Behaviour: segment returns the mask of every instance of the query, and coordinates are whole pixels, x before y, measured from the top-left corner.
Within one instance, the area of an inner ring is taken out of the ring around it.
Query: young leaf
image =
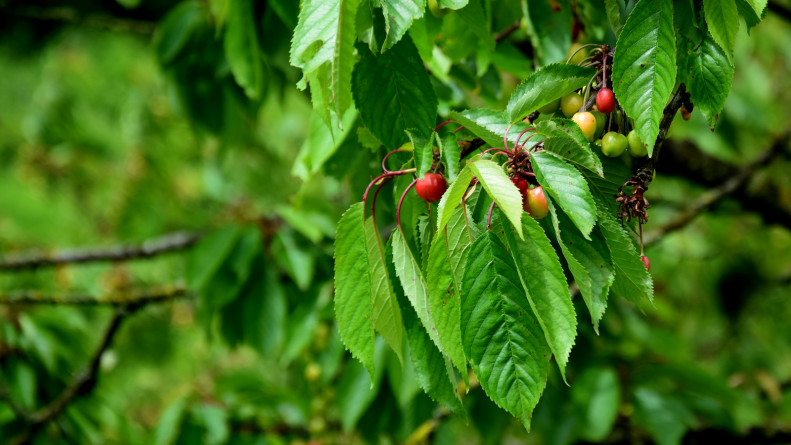
[[[442,197],[438,207],[437,215],[438,232],[441,232],[445,226],[450,220],[455,208],[460,204],[463,197],[474,174],[469,165],[461,171],[456,179]]]
[[[393,248],[393,261],[396,273],[400,280],[403,290],[429,336],[441,353],[445,354],[445,349],[438,334],[434,318],[431,312],[427,284],[424,276],[413,254],[404,239],[400,229],[396,229],[391,236]]]
[[[437,141],[440,151],[441,159],[446,168],[447,180],[452,183],[456,180],[459,171],[460,157],[460,148],[455,133],[449,133],[441,138],[437,137]]]
[[[591,146],[579,126],[572,121],[567,119],[552,119],[539,122],[536,126],[538,132],[547,136],[544,142],[544,149],[557,155],[566,160],[596,173],[603,177],[604,176],[601,162],[591,149]]]
[[[713,129],[730,90],[734,72],[733,66],[729,63],[727,55],[714,41],[711,35],[707,34],[702,43],[696,47],[692,47],[689,42],[685,42],[685,51],[680,51],[679,68],[681,80],[686,85],[696,109],[700,109]]]
[[[591,68],[586,68],[571,64],[561,63],[548,65],[532,74],[517,87],[510,99],[506,109],[506,116],[509,122],[514,122],[520,120],[530,113],[586,85],[596,72]]]
[[[589,310],[594,329],[598,334],[598,326],[607,306],[607,296],[615,276],[615,272],[611,263],[609,251],[599,228],[595,227],[592,232],[590,241],[586,240],[571,220],[548,199],[548,205],[552,222],[552,230],[567,262],[570,271],[580,289],[581,294]]]
[[[648,144],[649,156],[652,152],[658,133],[663,109],[669,98],[676,81],[676,45],[673,24],[673,9],[671,0],[638,1],[629,16],[616,45],[612,77],[614,92],[619,102],[628,115],[635,120],[635,129],[642,140]]]
[[[599,213],[599,225],[609,248],[616,274],[611,289],[613,293],[638,304],[642,303],[644,299],[653,300],[653,285],[651,277],[641,260],[640,255],[637,251],[629,236],[615,219],[609,214]]]
[[[230,0],[227,23],[225,29],[224,45],[225,55],[235,80],[243,89],[249,98],[255,100],[260,100],[264,88],[263,63],[256,24],[254,17],[252,0]]]
[[[401,40],[414,21],[422,17],[424,13],[425,5],[425,0],[380,0],[385,19],[386,31],[386,38],[382,50],[383,53],[392,47]]]
[[[523,237],[521,220],[523,212],[522,203],[522,197],[518,189],[505,173],[500,165],[488,160],[480,160],[468,164],[473,173],[496,204],[503,212],[513,225],[519,235],[520,239]]]
[[[338,22],[336,44],[332,61],[332,89],[336,112],[338,116],[342,116],[351,105],[352,101],[351,80],[354,63],[354,46],[357,34],[356,24],[357,12],[361,0],[341,0]]]
[[[463,276],[460,319],[464,350],[485,392],[496,404],[517,417],[529,431],[533,410],[545,386],[549,369],[549,357],[551,352],[531,307],[518,283],[519,279],[513,260],[498,237],[490,231],[486,231],[471,246]]]
[[[730,63],[733,63],[733,52],[735,40],[739,26],[739,15],[735,0],[704,0],[704,11],[707,25],[714,40],[724,51]]]
[[[388,51],[376,57],[365,50],[353,73],[353,91],[355,102],[365,124],[378,139],[391,149],[395,149],[408,140],[404,130],[413,128],[427,137],[434,125],[438,106],[437,99],[423,64],[410,38],[406,36]]]
[[[477,108],[465,110],[461,112],[452,111],[450,116],[454,120],[461,124],[476,136],[480,138],[493,147],[501,147],[503,144],[503,136],[508,128],[509,123],[505,118],[502,112],[484,108]],[[511,144],[515,143],[518,136],[523,130],[530,127],[528,123],[516,122],[509,131],[508,140]],[[523,138],[530,135],[528,132]]]
[[[544,189],[570,217],[586,239],[590,239],[589,235],[595,223],[596,217],[596,207],[586,181],[576,169],[554,154],[544,151],[531,154],[532,165],[538,181]]]
[[[418,179],[423,179],[426,173],[431,168],[433,160],[433,149],[435,137],[437,136],[435,132],[432,132],[428,138],[424,137],[419,131],[413,129],[411,130],[406,130],[407,135],[412,144],[413,148],[416,173]]]
[[[523,242],[516,240],[510,227],[503,225],[506,242],[515,262],[517,272],[523,288],[534,314],[543,330],[547,342],[555,357],[562,375],[565,381],[565,369],[577,332],[576,316],[564,273],[555,250],[538,222],[532,218],[523,218],[522,225],[524,236]]]
[[[339,20],[341,0],[303,0],[298,23],[293,35],[289,61],[291,65],[302,69],[303,74],[307,75],[325,63],[330,62],[335,54],[336,38]],[[299,86],[304,87],[304,83]]]
[[[459,302],[463,265],[461,261],[471,244],[473,235],[466,226],[464,212],[468,209],[460,206],[453,213],[450,221],[443,231],[436,236],[431,246],[426,271],[430,308],[436,322],[437,329],[447,354],[462,375],[466,375],[466,360],[461,342],[461,332],[459,326]]]

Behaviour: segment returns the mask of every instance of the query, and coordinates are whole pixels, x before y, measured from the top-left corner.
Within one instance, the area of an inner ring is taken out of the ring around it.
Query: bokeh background
[[[791,153],[787,149],[730,196],[699,214],[689,225],[658,238],[648,248],[656,290],[655,305],[644,312],[622,301],[611,301],[598,337],[584,319],[568,366],[569,386],[554,374],[537,408],[530,435],[474,387],[465,398],[470,418],[455,417],[435,405],[387,349],[382,347],[372,388],[367,372],[345,353],[332,317],[332,245],[335,223],[350,203],[357,201],[386,151],[355,125],[333,136],[313,112],[309,92],[295,88],[301,72],[288,65],[288,49],[298,10],[297,0],[255,3],[265,84],[258,100],[251,100],[232,80],[221,39],[222,1],[127,0],[109,1],[0,1],[0,256],[5,260],[32,251],[47,253],[71,247],[133,244],[179,232],[203,236],[197,247],[143,259],[0,271],[0,443],[10,443],[28,428],[19,412],[35,412],[57,398],[89,363],[115,311],[105,305],[19,305],[11,301],[29,289],[61,299],[73,295],[130,297],[145,289],[187,289],[186,295],[146,305],[126,317],[99,363],[98,384],[71,400],[58,415],[27,437],[32,443],[215,444],[400,443],[714,443],[790,443],[791,435]],[[791,128],[791,22],[784,2],[772,2],[774,9],[748,34],[743,25],[736,42],[734,85],[713,133],[700,113],[674,123],[657,176],[647,195],[652,204],[649,234],[748,164]],[[491,70],[477,74],[474,57],[456,48],[465,42],[445,42],[454,67],[447,79],[432,79],[440,96],[440,112],[464,106],[504,107],[513,88],[533,65],[520,48],[523,30],[499,45]],[[205,294],[232,287],[239,297],[220,308],[191,292],[198,282]],[[214,264],[219,250],[242,249],[253,249],[241,267]],[[494,7],[492,29],[504,29],[512,22],[519,1]],[[590,28],[582,39],[605,42],[613,36]],[[392,215],[392,205],[382,201],[380,212]],[[267,299],[249,297],[263,288]]]

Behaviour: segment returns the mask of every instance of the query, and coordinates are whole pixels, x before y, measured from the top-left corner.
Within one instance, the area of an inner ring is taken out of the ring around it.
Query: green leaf
[[[611,28],[616,38],[619,36],[623,27],[623,23],[621,20],[620,7],[617,0],[605,0],[605,8],[608,20]]]
[[[549,357],[551,353],[534,313],[519,284],[519,278],[513,260],[498,237],[490,231],[486,231],[471,246],[463,276],[460,318],[463,344],[465,352],[484,391],[496,404],[517,417],[529,431],[533,410],[545,386],[549,369]]]
[[[444,165],[448,180],[451,183],[455,181],[459,173],[460,155],[460,148],[455,133],[449,133],[441,138],[437,138],[440,152],[441,160]]]
[[[425,5],[425,0],[380,0],[385,19],[386,31],[386,38],[382,50],[383,53],[392,47],[401,40],[414,21],[422,17],[424,13]]]
[[[419,131],[412,129],[414,130],[405,130],[410,141],[411,141],[413,148],[416,173],[418,179],[423,179],[426,173],[431,169],[433,161],[433,150],[435,137],[437,136],[435,132],[432,132],[429,137],[424,137]]]
[[[224,44],[225,55],[235,80],[243,89],[248,97],[253,100],[260,100],[264,87],[264,72],[259,39],[253,7],[252,0],[230,0],[227,21],[225,29]]]
[[[739,15],[735,0],[704,0],[704,11],[707,25],[714,40],[724,51],[730,63],[733,63],[733,53],[735,40],[739,27]]]
[[[425,278],[413,254],[404,239],[400,229],[396,229],[391,236],[393,248],[393,262],[404,292],[419,318],[422,325],[433,342],[442,354],[445,354],[445,349],[437,331],[436,323],[430,309],[428,289]]]
[[[186,48],[188,43],[196,31],[206,24],[207,17],[202,4],[196,1],[187,1],[179,3],[166,13],[160,22],[153,40],[154,48],[159,60],[162,65],[168,65],[181,55]]]
[[[565,213],[555,207],[552,202],[548,200],[553,229],[556,239],[568,264],[569,269],[577,284],[590,313],[594,330],[598,333],[599,322],[607,308],[607,295],[615,277],[615,272],[611,262],[609,251],[599,227],[595,227],[591,234],[590,240],[586,240],[582,234]]]
[[[602,442],[611,431],[617,418],[621,400],[621,393],[618,374],[615,369],[608,367],[590,367],[585,370],[573,384],[571,390],[572,400],[582,414],[581,418],[582,422],[578,430],[586,441],[595,442]]]
[[[353,67],[355,62],[354,53],[354,46],[357,35],[356,19],[360,0],[341,0],[340,11],[338,22],[336,44],[332,61],[332,91],[337,115],[342,116],[351,105],[352,101],[351,80]]]
[[[186,398],[182,396],[169,404],[161,414],[154,433],[154,439],[153,441],[155,445],[169,445],[174,443],[178,438],[185,412],[186,404]]]
[[[640,256],[629,236],[615,219],[609,214],[599,213],[599,225],[608,246],[615,271],[615,279],[610,290],[615,294],[639,304],[645,299],[653,301],[653,285],[651,277],[641,260]]]
[[[614,215],[617,211],[617,207],[614,197],[618,192],[618,188],[624,184],[633,174],[630,167],[625,164],[620,158],[611,158],[603,155],[598,156],[602,163],[604,172],[604,178],[593,174],[586,170],[580,171],[587,181],[592,195],[599,210],[603,210],[611,211]],[[592,146],[597,154],[602,152],[598,147]]]
[[[461,342],[461,332],[459,326],[459,298],[461,291],[462,267],[461,260],[471,244],[473,235],[472,230],[477,233],[477,228],[469,230],[465,222],[466,207],[459,206],[453,213],[450,221],[443,231],[436,236],[430,248],[426,271],[426,276],[431,313],[434,317],[439,336],[445,348],[446,353],[462,375],[466,375],[466,360]]]
[[[462,125],[476,136],[480,138],[493,147],[500,147],[504,144],[503,136],[508,128],[509,123],[505,118],[502,112],[483,108],[465,110],[461,112],[452,111],[450,117]],[[517,122],[510,128],[508,136],[508,142],[515,143],[518,136],[522,131],[530,127],[529,123]],[[530,132],[525,135],[529,136]]]
[[[576,314],[573,306],[566,279],[557,254],[543,230],[534,218],[522,218],[522,228],[525,235],[523,241],[516,240],[510,228],[504,225],[505,239],[515,263],[518,276],[534,314],[542,329],[547,342],[555,357],[562,375],[565,381],[565,370],[577,332]]]
[[[381,384],[387,356],[381,338],[377,338],[375,359],[372,365],[377,371],[371,372],[356,361],[350,362],[340,376],[339,380],[334,386],[336,393],[336,408],[343,430],[350,431],[355,425],[376,398]]]
[[[685,51],[681,52],[679,63],[680,80],[685,83],[696,109],[700,110],[706,118],[710,127],[714,129],[718,116],[723,107],[731,87],[734,71],[733,67],[729,62],[726,54],[714,41],[709,33],[697,48],[692,47],[689,42],[685,42]]]
[[[522,0],[522,6],[531,42],[536,51],[536,55],[541,65],[564,61],[571,43],[571,35],[569,31],[572,26],[572,7],[569,0],[537,1]]]
[[[748,35],[751,28],[759,24],[766,13],[766,1],[756,0],[750,0],[749,2],[745,0],[736,0],[737,7],[740,14],[745,20],[748,30]],[[759,8],[762,12],[757,12]]]
[[[557,155],[566,160],[596,173],[603,177],[604,176],[601,162],[596,154],[591,150],[591,146],[579,126],[572,121],[567,119],[556,119],[558,118],[539,122],[536,126],[538,132],[547,136],[544,142],[544,149]]]
[[[648,144],[649,156],[653,151],[664,106],[668,100],[676,81],[676,45],[673,24],[673,9],[671,0],[638,1],[629,16],[616,45],[612,77],[613,89],[620,104],[629,116],[635,120],[635,129],[643,141]]]
[[[195,292],[204,287],[211,278],[217,271],[230,253],[240,234],[240,228],[233,224],[212,233],[201,240],[199,244],[191,250],[187,263],[186,269],[187,282],[190,289]]]
[[[586,239],[590,239],[590,233],[596,221],[596,207],[587,183],[578,170],[562,159],[551,153],[544,151],[531,154],[532,165],[538,181],[546,193],[548,193],[569,216]]]
[[[353,73],[353,90],[355,101],[366,127],[390,149],[395,149],[407,141],[406,129],[415,129],[427,137],[434,126],[438,103],[432,86],[423,64],[411,39],[407,36],[388,51],[376,57],[365,50]]]
[[[335,112],[331,113],[331,124],[326,126],[317,113],[312,115],[308,134],[292,166],[292,174],[306,181],[321,170],[324,165],[337,151],[346,140],[353,129],[353,125],[357,117],[357,111],[351,107],[342,118],[342,125],[338,120]],[[311,89],[315,86],[311,82]]]
[[[759,17],[763,14],[768,2],[768,0],[746,0],[747,3],[752,7],[755,12]]]
[[[438,0],[438,4],[440,8],[444,8],[448,9],[457,10],[465,7],[469,2],[469,0]]]
[[[371,52],[374,53],[378,52],[379,45],[377,42],[374,23],[374,17],[375,15],[372,2],[377,0],[360,0],[360,5],[357,16],[356,21],[357,36],[358,40],[366,44]]]
[[[363,221],[363,203],[355,203],[347,210],[339,221],[335,243],[335,311],[342,340],[347,349],[370,371],[374,372],[374,346],[375,342],[372,315],[372,303],[370,271],[368,262],[363,260],[367,255],[366,243],[360,241],[366,239]]]
[[[520,239],[523,238],[521,219],[523,214],[522,197],[516,186],[508,177],[501,166],[489,160],[479,160],[468,164],[473,173],[496,204],[501,209],[508,219],[513,225],[519,235]]]
[[[456,207],[460,205],[463,197],[466,192],[470,182],[474,174],[468,164],[459,174],[456,179],[442,197],[439,204],[437,214],[437,224],[438,232],[442,232],[444,228],[451,218]]]
[[[659,393],[653,388],[639,387],[634,390],[635,420],[647,430],[659,445],[673,445],[681,443],[687,429],[696,425],[697,421],[695,414],[679,401]]]
[[[335,55],[336,40],[340,14],[340,0],[304,0],[302,3],[298,23],[293,35],[289,61],[291,65],[302,69],[305,75],[309,74],[325,63],[330,63]]]
[[[514,122],[520,120],[530,113],[586,85],[596,72],[591,68],[584,68],[576,65],[563,63],[555,63],[547,66],[533,73],[518,86],[512,95],[506,109],[506,116],[509,122]]]

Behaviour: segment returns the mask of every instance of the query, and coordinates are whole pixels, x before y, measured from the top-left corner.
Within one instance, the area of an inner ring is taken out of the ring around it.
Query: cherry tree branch
[[[98,298],[88,295],[74,295],[62,296],[48,295],[35,291],[22,291],[6,294],[0,293],[0,305],[64,305],[87,306],[105,306],[122,307],[132,305],[143,305],[161,303],[190,296],[184,285],[178,284],[173,286],[163,287],[158,289],[135,293],[123,293],[103,298]]]
[[[188,248],[194,244],[203,236],[199,233],[177,232],[146,241],[140,244],[68,249],[57,251],[51,253],[35,252],[24,253],[14,257],[0,259],[0,270],[14,270],[56,266],[61,264],[72,263],[82,263],[104,261],[118,261],[151,257],[161,254]]]
[[[0,8],[6,14],[31,20],[46,22],[60,22],[118,32],[126,32],[144,35],[153,35],[157,22],[132,18],[124,18],[106,14],[86,13],[70,7],[42,7],[28,4],[16,5],[5,0],[0,0]]]

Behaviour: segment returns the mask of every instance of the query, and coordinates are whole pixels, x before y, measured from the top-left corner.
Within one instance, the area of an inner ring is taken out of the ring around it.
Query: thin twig
[[[50,253],[36,252],[23,253],[15,257],[0,259],[0,270],[14,270],[55,266],[60,264],[108,261],[118,261],[141,258],[147,258],[161,254],[188,248],[195,244],[203,235],[199,233],[183,232],[177,232],[146,241],[140,244],[67,249]]]
[[[64,305],[87,306],[110,306],[121,307],[133,304],[149,304],[165,302],[189,296],[186,287],[181,284],[168,287],[162,287],[155,290],[148,290],[144,292],[128,292],[102,298],[98,298],[88,295],[73,295],[63,296],[47,295],[37,291],[21,291],[8,294],[0,294],[0,305]]]
[[[4,14],[39,21],[61,22],[118,32],[127,32],[145,35],[152,35],[156,27],[156,22],[125,18],[121,18],[108,15],[86,14],[74,8],[64,7],[42,7],[29,5],[21,6],[11,6],[4,1],[0,1],[0,7]]]
[[[494,38],[495,42],[500,42],[510,36],[514,32],[520,28],[520,21],[516,21],[508,27],[496,34]]]

